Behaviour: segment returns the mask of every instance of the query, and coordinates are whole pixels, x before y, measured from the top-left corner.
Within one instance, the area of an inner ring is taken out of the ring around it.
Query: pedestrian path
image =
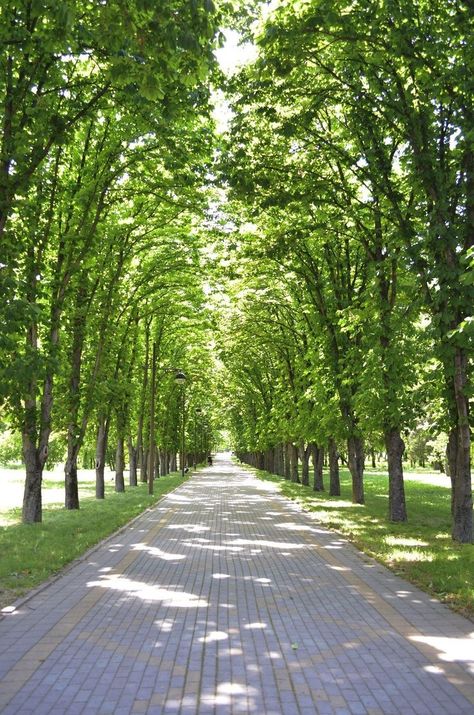
[[[0,713],[7,715],[123,715],[145,713],[152,715],[197,715],[250,713],[258,715],[471,715],[474,711],[474,625],[359,553],[341,537],[318,526],[317,521],[277,494],[274,484],[257,480],[251,473],[221,458],[160,501],[157,505],[0,620]]]

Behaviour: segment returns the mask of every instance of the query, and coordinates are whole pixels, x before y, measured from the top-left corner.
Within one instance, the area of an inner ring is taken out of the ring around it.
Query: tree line
[[[367,449],[386,451],[389,475],[389,519],[400,522],[408,518],[402,478],[406,437],[416,429],[447,434],[446,461],[452,484],[453,539],[472,542],[472,514],[470,413],[474,290],[474,166],[472,4],[466,0],[391,0],[344,3],[289,0],[265,11],[265,20],[258,19],[262,4],[251,0],[234,8],[227,3],[138,0],[115,3],[44,3],[33,0],[6,0],[0,11],[0,99],[3,109],[0,142],[0,315],[0,397],[2,426],[20,432],[26,472],[23,520],[40,521],[42,472],[55,441],[65,448],[65,505],[78,508],[77,472],[79,455],[93,452],[98,498],[103,498],[105,456],[114,444],[117,489],[123,489],[124,452],[127,447],[131,483],[175,467],[183,430],[194,459],[208,450],[215,425],[230,422],[236,449],[243,458],[297,480],[308,481],[309,459],[313,454],[316,489],[321,489],[324,451],[328,452],[331,493],[338,493],[338,466],[343,455],[351,472],[353,502],[364,503],[364,462]],[[232,21],[258,46],[258,59],[225,83],[216,69],[213,51],[222,39],[219,28]],[[210,83],[225,86],[234,116],[228,137],[216,138],[210,114]],[[172,377],[178,369],[187,375],[185,398]],[[220,205],[212,188],[218,181],[227,195]],[[217,371],[212,354],[216,343],[225,373]],[[219,305],[209,309],[211,283]]]
[[[6,0],[0,11],[0,99],[3,111],[0,140],[0,289],[1,293],[0,394],[2,425],[21,433],[26,476],[23,509],[23,522],[42,521],[41,485],[52,437],[59,435],[68,452],[65,462],[65,507],[78,509],[77,456],[92,432],[96,435],[95,461],[98,498],[104,497],[104,467],[108,438],[113,430],[116,446],[116,490],[123,490],[124,445],[128,444],[131,484],[136,483],[137,465],[146,481],[147,466],[165,473],[176,466],[179,426],[187,418],[192,439],[191,416],[203,393],[210,368],[205,336],[210,327],[203,290],[200,223],[206,206],[204,191],[213,139],[209,105],[209,82],[214,69],[213,50],[222,13],[208,0],[154,2],[131,0],[121,3],[45,3],[34,0]],[[181,369],[188,375],[188,400],[181,403],[169,371]],[[150,413],[150,400],[160,398]],[[154,459],[154,445],[159,447],[159,459]],[[211,438],[209,424],[204,439]],[[197,436],[192,447],[198,452]]]
[[[364,449],[376,445],[387,453],[389,480],[389,519],[400,522],[407,518],[403,481],[403,459],[406,435],[423,421],[448,435],[446,461],[452,485],[453,539],[472,543],[471,430],[469,407],[472,390],[474,275],[474,128],[472,108],[474,59],[472,43],[474,16],[472,2],[392,0],[344,3],[287,0],[248,31],[258,50],[258,58],[227,82],[233,112],[230,139],[222,158],[222,173],[229,186],[229,210],[235,230],[223,239],[236,258],[227,270],[236,308],[225,319],[234,341],[222,354],[234,386],[233,430],[240,454],[250,462],[298,480],[298,457],[302,463],[302,482],[307,483],[309,453],[313,452],[316,474],[315,489],[321,488],[321,451],[329,449],[331,493],[338,493],[337,451],[345,452],[352,479],[353,502],[364,503]]]

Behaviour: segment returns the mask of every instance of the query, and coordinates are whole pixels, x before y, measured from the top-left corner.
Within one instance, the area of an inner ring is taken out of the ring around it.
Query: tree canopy
[[[77,469],[82,464],[96,466],[96,496],[103,499],[105,462],[115,466],[117,491],[125,490],[124,469],[128,463],[130,484],[152,480],[177,466],[199,462],[216,442],[220,426],[230,432],[233,449],[247,462],[308,485],[310,457],[314,466],[313,489],[324,491],[323,462],[327,454],[330,494],[338,493],[338,466],[345,461],[351,473],[353,503],[364,504],[364,466],[368,455],[384,452],[389,475],[388,519],[396,522],[409,518],[403,483],[404,458],[419,460],[429,447],[452,478],[453,539],[472,543],[471,428],[474,280],[474,242],[473,7],[467,0],[370,0],[334,3],[324,0],[230,3],[137,0],[109,3],[6,1],[0,9],[0,99],[3,109],[0,142],[0,318],[0,397],[2,426],[21,434],[26,473],[23,520],[40,522],[42,472],[56,444],[65,462],[65,507],[79,509]],[[215,51],[224,42],[222,28],[233,26],[256,47],[256,58],[227,78],[217,67]],[[224,91],[231,116],[229,129],[221,134],[212,115],[213,92]],[[186,387],[175,384],[176,371],[185,372]]]

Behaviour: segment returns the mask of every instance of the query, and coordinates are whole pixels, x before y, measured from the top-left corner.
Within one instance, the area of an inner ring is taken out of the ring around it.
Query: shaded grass
[[[56,573],[66,565],[158,501],[161,496],[184,482],[181,475],[177,473],[154,480],[154,495],[148,495],[148,485],[142,483],[121,493],[116,493],[112,484],[106,484],[106,499],[95,500],[95,484],[88,482],[80,482],[81,509],[72,511],[65,510],[62,503],[46,505],[43,510],[43,522],[36,524],[21,524],[21,509],[10,509],[6,514],[7,525],[0,528],[0,607],[7,605]],[[46,481],[43,486],[57,488],[59,483]]]
[[[358,548],[376,559],[404,578],[436,597],[464,615],[474,620],[474,545],[454,543],[451,538],[450,489],[406,480],[405,485],[408,519],[408,523],[392,523],[388,521],[388,476],[368,473],[364,478],[366,505],[351,504],[351,479],[348,470],[341,470],[341,497],[330,497],[324,492],[314,492],[312,487],[305,487],[261,471],[256,472],[259,478],[277,483],[281,494],[299,503],[304,509],[315,513],[321,524],[344,535]]]

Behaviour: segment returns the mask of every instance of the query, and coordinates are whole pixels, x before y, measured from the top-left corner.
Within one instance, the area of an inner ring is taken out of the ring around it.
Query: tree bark
[[[313,444],[312,447],[313,465],[314,469],[313,484],[313,491],[324,491],[323,471],[324,457],[324,447],[320,446],[319,448],[317,444]]]
[[[300,480],[298,470],[298,449],[297,445],[290,443],[290,461],[291,481],[295,483],[300,483]]]
[[[339,466],[337,445],[334,439],[330,438],[328,443],[329,461],[329,471],[330,485],[329,492],[330,496],[340,496],[341,492],[340,487],[340,483]]]
[[[80,390],[80,385],[83,347],[85,338],[85,316],[87,293],[86,287],[83,283],[78,289],[75,300],[75,308],[72,322],[73,336],[72,334],[71,368],[69,384],[68,407],[67,456],[64,469],[65,475],[65,508],[69,510],[79,509],[78,473],[77,464],[79,449],[82,442],[79,424]]]
[[[105,481],[104,476],[106,453],[108,437],[108,421],[104,415],[99,416],[99,423],[96,442],[96,455],[95,460],[96,482],[96,499],[105,499]]]
[[[160,449],[159,452],[160,467],[160,471],[161,475],[166,476],[169,472],[168,459],[168,455],[165,449]]]
[[[284,465],[284,459],[283,446],[280,442],[275,448],[275,473],[283,478],[285,474]]]
[[[389,520],[393,522],[403,522],[407,521],[407,515],[405,497],[403,473],[403,465],[402,461],[405,445],[401,437],[399,428],[390,428],[385,430],[384,438],[388,461],[389,489]]]
[[[305,447],[304,443],[301,443],[299,449],[299,457],[301,461],[302,468],[301,479],[301,484],[305,486],[309,486],[309,464],[310,450],[311,448],[309,444]]]
[[[137,448],[138,458],[140,469],[140,482],[147,483],[147,461],[145,453],[145,448],[143,436],[145,430],[144,426],[146,406],[146,401],[148,385],[149,365],[150,339],[150,322],[147,322],[145,329],[145,357],[143,367],[143,375],[141,391],[140,405],[138,417]]]
[[[119,435],[117,439],[116,455],[115,472],[115,492],[125,492],[124,470],[125,466],[124,449],[124,441],[123,436]]]
[[[176,472],[177,470],[177,453],[173,452],[172,452],[170,456],[170,467],[169,467],[171,472]]]
[[[68,455],[66,460],[64,469],[65,477],[65,508],[69,510],[76,510],[80,508],[79,499],[78,476],[77,458],[78,460],[78,451],[75,445],[68,445]]]
[[[137,486],[137,449],[134,447],[132,438],[133,437],[129,436],[128,444],[129,462],[129,486]]]
[[[452,539],[461,543],[473,543],[472,508],[472,495],[470,453],[469,404],[465,393],[467,384],[467,358],[462,348],[457,348],[454,357],[454,368],[453,389],[456,405],[456,424],[451,430],[449,437],[448,454],[452,488]]]
[[[23,523],[34,523],[42,521],[42,477],[44,465],[47,457],[47,448],[41,459],[34,442],[29,434],[23,433],[23,454],[25,463],[26,475],[23,501],[22,518]]]
[[[289,442],[285,444],[284,459],[284,476],[286,480],[291,480],[291,449],[292,445]]]
[[[352,479],[352,502],[358,504],[365,504],[363,479],[364,463],[364,458],[363,439],[355,435],[351,435],[347,440],[348,452],[348,464]]]

